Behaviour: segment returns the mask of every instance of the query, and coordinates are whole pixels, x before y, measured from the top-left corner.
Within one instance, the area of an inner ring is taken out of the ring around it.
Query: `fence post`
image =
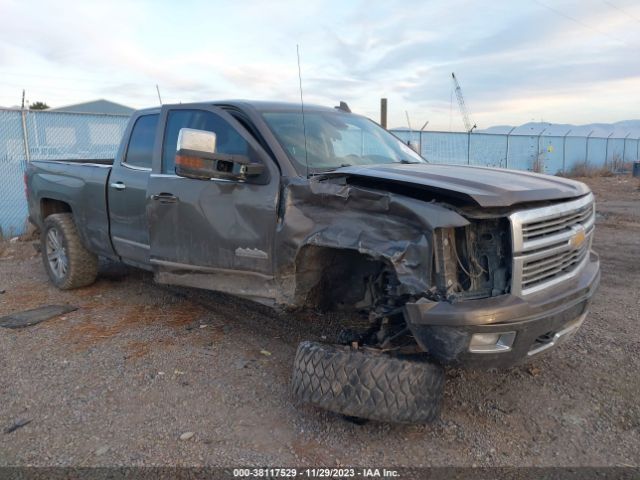
[[[25,157],[27,162],[31,161],[30,160],[30,154],[28,138],[28,134],[26,122],[26,111],[24,108],[21,110],[22,124],[23,138],[23,142],[25,153]]]
[[[637,148],[636,157],[636,161],[640,160],[640,136],[637,140]]]
[[[468,144],[467,153],[468,161],[468,165],[470,165],[470,147],[471,131],[469,131],[468,134]]]
[[[562,168],[562,172],[566,174],[566,138],[568,135],[572,130],[573,129],[569,129],[565,135],[563,137],[563,151]]]
[[[505,164],[505,168],[508,168],[508,164],[509,148],[509,137],[510,135],[516,127],[514,127],[507,133],[506,138],[506,145]]]
[[[546,127],[539,133],[538,137],[536,157],[534,161],[534,172],[536,169],[540,169],[540,165],[539,163],[541,152],[542,154],[540,142],[542,134],[546,131],[547,127]],[[535,172],[538,173],[544,173],[544,160],[542,163],[542,172]]]
[[[422,157],[422,148],[423,136],[424,130],[429,123],[429,120],[427,120],[423,125],[421,129],[420,128],[419,139],[419,147],[420,151],[419,153]]]
[[[627,139],[630,135],[630,133],[629,133],[624,137],[623,146],[622,163],[623,164],[625,163],[626,151],[626,147]]]
[[[613,134],[613,132],[611,132],[606,139],[606,146],[605,151],[604,166],[606,167],[608,163],[608,158],[609,140],[610,138]]]
[[[593,130],[587,135],[586,139],[586,143],[585,162],[585,167],[588,163],[589,145],[589,138],[593,133],[594,132]]]

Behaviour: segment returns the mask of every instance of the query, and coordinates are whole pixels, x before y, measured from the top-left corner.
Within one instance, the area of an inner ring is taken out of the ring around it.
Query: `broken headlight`
[[[501,295],[509,292],[512,256],[509,224],[506,218],[471,220],[468,226],[455,228],[439,228],[434,231],[434,245],[433,282],[441,295],[448,299],[463,298],[480,298]]]

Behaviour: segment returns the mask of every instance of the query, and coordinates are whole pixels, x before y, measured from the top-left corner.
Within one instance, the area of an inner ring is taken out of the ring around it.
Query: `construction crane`
[[[469,112],[465,104],[461,88],[454,73],[452,71],[452,79],[461,114],[463,118],[464,125],[468,133],[470,133],[476,128],[476,124],[472,124]]]

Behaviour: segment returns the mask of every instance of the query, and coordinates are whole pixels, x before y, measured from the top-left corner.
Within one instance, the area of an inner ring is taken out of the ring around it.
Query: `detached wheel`
[[[56,287],[65,290],[83,287],[91,284],[95,281],[98,271],[98,257],[86,249],[82,243],[73,220],[72,214],[66,213],[49,215],[45,220],[41,236],[43,264],[49,277]]]
[[[393,358],[385,355],[356,350],[345,347],[306,341],[299,344],[294,362],[292,389],[294,396],[303,402],[349,416],[398,423],[427,423],[433,421],[439,413],[445,375],[442,367],[434,363]]]

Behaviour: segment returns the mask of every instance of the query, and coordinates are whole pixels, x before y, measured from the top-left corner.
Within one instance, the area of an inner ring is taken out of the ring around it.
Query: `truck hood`
[[[422,189],[454,199],[464,203],[474,203],[483,207],[506,207],[521,203],[572,198],[587,194],[590,190],[585,184],[564,178],[521,171],[473,166],[434,164],[385,164],[377,165],[343,167],[325,174],[328,177],[345,177],[349,180],[359,180],[376,188],[384,188],[384,184],[393,184],[397,187],[403,186]]]

